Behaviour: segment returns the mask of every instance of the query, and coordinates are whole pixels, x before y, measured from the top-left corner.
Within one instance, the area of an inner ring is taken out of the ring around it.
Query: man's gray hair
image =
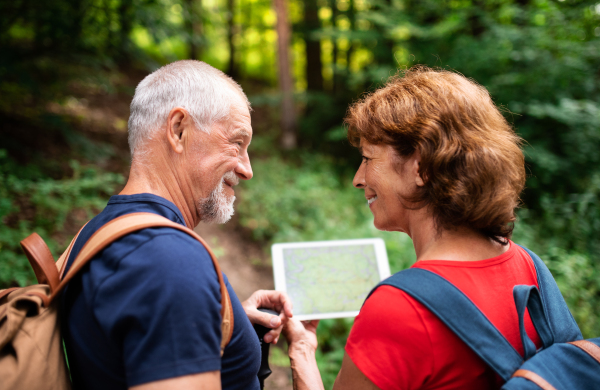
[[[211,125],[228,117],[232,105],[239,97],[250,107],[249,102],[241,87],[231,78],[219,70],[201,61],[189,60],[184,60],[171,63],[158,69],[143,79],[137,86],[130,108],[130,115],[128,123],[128,138],[131,154],[141,147],[145,141],[151,138],[154,133],[165,125],[169,112],[176,107],[185,108],[192,117],[196,126],[205,132],[209,132]]]

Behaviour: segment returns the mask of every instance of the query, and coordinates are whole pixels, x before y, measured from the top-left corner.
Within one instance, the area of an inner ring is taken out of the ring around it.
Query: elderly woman
[[[536,272],[529,254],[510,240],[520,195],[525,183],[524,157],[520,148],[521,141],[494,104],[486,89],[459,74],[443,70],[433,70],[422,66],[410,69],[401,76],[390,79],[384,87],[365,97],[350,108],[346,119],[350,142],[361,151],[363,159],[353,181],[355,187],[363,190],[377,229],[407,233],[413,241],[417,259],[413,266],[434,272],[449,281],[470,299],[522,356],[523,350],[512,292],[515,284],[537,285]],[[366,301],[355,321],[347,342],[344,359],[334,389],[493,389],[501,387],[500,379],[480,358],[431,312],[405,292],[390,286],[380,286]],[[291,319],[284,331],[289,342],[289,352],[296,389],[319,389],[323,387],[315,360],[317,322],[303,323]],[[526,331],[538,348],[542,345],[528,314],[525,321]]]

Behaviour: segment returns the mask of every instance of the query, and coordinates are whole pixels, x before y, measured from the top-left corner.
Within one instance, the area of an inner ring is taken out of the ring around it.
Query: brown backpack
[[[132,232],[151,227],[170,227],[184,232],[201,242],[210,255],[219,279],[222,299],[221,303],[222,329],[221,356],[231,338],[233,330],[233,312],[229,295],[216,258],[205,241],[192,230],[155,214],[149,213],[132,213],[114,219],[95,232],[81,250],[66,276],[61,280],[70,253],[77,236],[73,240],[65,253],[55,262],[47,246],[38,234],[34,233],[21,242],[23,248],[30,262],[40,284],[21,288],[11,288],[0,291],[0,387],[5,390],[20,389],[51,389],[62,390],[71,388],[67,367],[65,361],[58,314],[59,300],[56,299],[69,281],[97,254],[112,242]]]

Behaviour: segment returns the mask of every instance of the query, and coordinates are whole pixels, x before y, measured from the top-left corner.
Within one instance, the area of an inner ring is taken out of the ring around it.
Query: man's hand
[[[242,305],[249,319],[252,324],[259,324],[272,329],[265,335],[263,340],[267,343],[277,343],[284,324],[293,316],[292,309],[292,303],[288,296],[284,292],[269,290],[258,290],[251,295]],[[259,308],[266,308],[274,310],[281,314],[276,316],[261,312],[257,310]]]

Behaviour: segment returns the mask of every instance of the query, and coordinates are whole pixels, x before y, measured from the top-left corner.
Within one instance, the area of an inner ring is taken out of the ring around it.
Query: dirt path
[[[240,301],[244,301],[255,291],[259,289],[273,289],[273,277],[269,253],[264,252],[259,245],[244,238],[242,234],[235,229],[235,219],[225,225],[211,225],[201,224],[194,230],[208,242],[218,258],[223,271],[227,276]],[[265,382],[265,390],[292,390],[291,379],[291,373],[288,362],[284,357],[285,351],[284,341],[280,340],[277,347],[281,350],[271,352],[270,366],[273,372]],[[275,364],[273,355],[277,356],[277,361],[280,365]]]

